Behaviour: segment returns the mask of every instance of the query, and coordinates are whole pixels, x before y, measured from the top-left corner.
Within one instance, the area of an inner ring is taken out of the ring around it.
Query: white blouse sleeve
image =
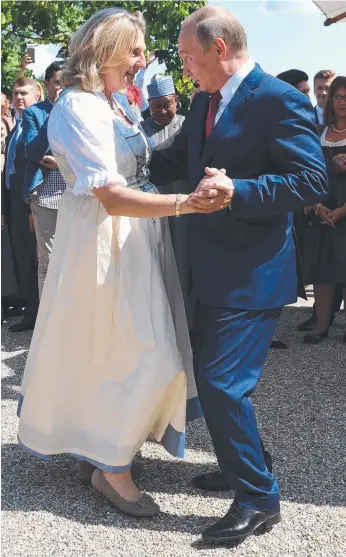
[[[115,145],[114,122],[113,114],[104,100],[94,94],[85,92],[68,93],[59,101],[52,111],[49,119],[48,132],[49,142],[52,148],[59,152],[64,154],[76,178],[73,188],[75,194],[92,194],[92,189],[112,183],[126,186],[127,182],[123,176],[118,173],[117,169]]]

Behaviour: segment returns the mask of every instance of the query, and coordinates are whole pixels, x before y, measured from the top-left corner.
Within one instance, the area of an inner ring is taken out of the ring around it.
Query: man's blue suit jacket
[[[48,118],[53,106],[47,98],[46,100],[31,106],[24,111],[23,120],[23,132],[25,151],[28,162],[26,169],[23,186],[23,197],[24,201],[28,201],[30,193],[46,178],[50,170],[38,163],[46,155],[50,153],[50,151],[47,134],[47,128]]]
[[[279,307],[295,302],[297,298],[297,276],[296,253],[292,229],[292,211],[322,201],[327,193],[327,175],[315,123],[313,109],[309,99],[292,87],[266,73],[257,65],[242,83],[207,140],[204,132],[209,100],[208,93],[199,93],[196,97],[181,132],[170,148],[154,151],[151,167],[151,182],[159,185],[182,178],[188,179],[190,192],[194,191],[205,174],[205,167],[225,168],[227,174],[234,182],[235,192],[231,208],[209,214],[189,215],[188,242],[194,292],[199,300],[207,306],[259,310]]]

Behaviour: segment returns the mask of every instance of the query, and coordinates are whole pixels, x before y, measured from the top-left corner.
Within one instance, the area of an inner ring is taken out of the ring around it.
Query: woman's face
[[[131,53],[122,64],[112,69],[108,72],[103,74],[103,77],[105,85],[105,89],[107,93],[115,92],[124,89],[128,88],[133,86],[136,73],[142,68],[146,67],[146,63],[144,54],[145,52],[145,42],[143,33],[139,30],[137,41]]]
[[[336,89],[333,95],[332,104],[334,113],[337,117],[344,118],[346,117],[346,88],[342,87]]]

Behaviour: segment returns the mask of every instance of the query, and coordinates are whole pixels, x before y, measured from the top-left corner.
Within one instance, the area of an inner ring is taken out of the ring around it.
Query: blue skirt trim
[[[169,424],[162,439],[161,443],[168,453],[175,457],[182,458],[184,457],[185,440],[185,433],[177,431]],[[106,472],[113,473],[118,473],[128,470],[132,465],[132,461],[124,466],[110,466],[81,455],[70,453],[64,453],[77,459],[78,460],[84,460]],[[191,421],[201,417],[202,413],[198,397],[195,397],[187,401],[187,421]],[[19,446],[27,453],[47,461],[52,455],[45,455],[37,452],[24,445],[18,437]],[[17,412],[17,416],[20,417],[21,408],[23,403],[24,398],[21,394],[19,397]]]

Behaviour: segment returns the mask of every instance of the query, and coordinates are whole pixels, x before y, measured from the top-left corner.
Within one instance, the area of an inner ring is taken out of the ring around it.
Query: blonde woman
[[[193,376],[191,355],[181,293],[166,220],[160,217],[196,212],[187,195],[158,195],[154,186],[150,184],[147,166],[151,153],[151,147],[139,125],[112,97],[115,92],[132,86],[136,72],[145,65],[144,24],[140,17],[115,8],[100,11],[89,19],[75,34],[69,46],[70,55],[63,78],[67,88],[52,110],[48,125],[50,147],[68,186],[59,210],[54,246],[21,389],[19,439],[23,448],[42,457],[64,453],[71,454],[82,462],[81,471],[85,482],[92,469],[92,484],[121,510],[132,515],[151,516],[158,513],[159,507],[149,496],[140,492],[131,477],[131,461],[150,434],[176,456],[183,456],[186,409],[192,418],[200,415]]]

